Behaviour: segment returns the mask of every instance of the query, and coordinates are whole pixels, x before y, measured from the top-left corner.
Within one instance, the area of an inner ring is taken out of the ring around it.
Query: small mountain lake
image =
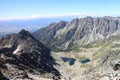
[[[62,62],[69,62],[69,65],[74,65],[74,64],[76,60],[77,59],[71,58],[62,57],[60,58],[64,61]],[[89,58],[87,58],[80,61],[83,65],[84,64],[87,63],[91,61]]]
[[[74,58],[70,58],[62,57],[60,58],[65,62],[69,62],[69,65],[73,65],[74,64],[76,60]]]
[[[80,62],[84,64],[90,62],[90,59],[86,58],[88,59],[81,60]]]

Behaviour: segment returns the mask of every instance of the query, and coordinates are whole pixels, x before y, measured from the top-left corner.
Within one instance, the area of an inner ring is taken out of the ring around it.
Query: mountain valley
[[[78,18],[73,20],[70,22],[61,21],[61,22],[51,24],[46,27],[42,28],[35,32],[33,34],[34,37],[52,49],[52,56],[55,58],[56,62],[60,64],[60,66],[56,66],[61,74],[62,75],[62,79],[69,80],[104,80],[104,78],[108,78],[105,80],[109,80],[120,79],[120,70],[114,70],[115,65],[120,65],[120,41],[119,43],[120,37],[120,18],[118,17],[112,17],[108,16],[102,17],[93,17],[87,16],[89,17],[86,17],[78,19]],[[83,61],[87,61],[88,59],[88,62],[84,63],[80,63]],[[113,78],[114,75],[112,74],[116,74],[118,76]]]

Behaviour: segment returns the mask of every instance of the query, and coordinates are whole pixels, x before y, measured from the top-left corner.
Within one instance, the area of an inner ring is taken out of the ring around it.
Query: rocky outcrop
[[[47,77],[51,78],[54,74],[55,75],[59,76],[60,75],[58,71],[52,66],[55,65],[54,59],[52,57],[50,53],[50,49],[46,47],[40,42],[33,37],[29,32],[25,30],[21,30],[18,34],[7,35],[0,40],[0,70],[2,70],[3,74],[10,79],[16,80],[18,78],[22,79],[29,78],[28,75],[30,73],[38,74],[42,76],[40,77]],[[44,76],[47,74],[49,76]]]

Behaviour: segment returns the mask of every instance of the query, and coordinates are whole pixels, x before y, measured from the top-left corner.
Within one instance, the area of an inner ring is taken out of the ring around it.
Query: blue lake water
[[[65,62],[69,62],[69,65],[73,65],[75,63],[76,59],[72,58],[61,57],[61,59]],[[84,64],[90,62],[90,59],[88,58],[85,59],[80,61],[83,65]]]
[[[74,64],[76,60],[74,58],[70,58],[62,57],[60,58],[65,62],[69,62],[69,65],[73,65]]]
[[[80,62],[84,64],[85,63],[91,62],[90,61],[90,59],[85,59],[81,61]]]

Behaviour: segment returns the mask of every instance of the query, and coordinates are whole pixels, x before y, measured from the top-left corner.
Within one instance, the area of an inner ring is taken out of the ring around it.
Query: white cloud
[[[59,17],[63,17],[76,16],[81,17],[90,16],[95,17],[99,16],[97,17],[106,16],[117,16],[114,14],[106,13],[108,14],[104,13],[102,14],[88,13],[68,13],[70,14],[65,14],[59,15],[61,14],[57,15],[56,14],[48,15],[38,15],[24,16],[14,17],[0,18],[0,20],[13,20],[26,19],[30,19],[43,18],[51,18]]]
[[[60,17],[69,16],[71,15],[67,15],[63,14],[65,15],[37,15],[25,16],[13,17],[9,17],[5,18],[7,17],[1,18],[0,19],[1,20],[13,20],[26,19],[30,19],[43,18],[49,18]]]

